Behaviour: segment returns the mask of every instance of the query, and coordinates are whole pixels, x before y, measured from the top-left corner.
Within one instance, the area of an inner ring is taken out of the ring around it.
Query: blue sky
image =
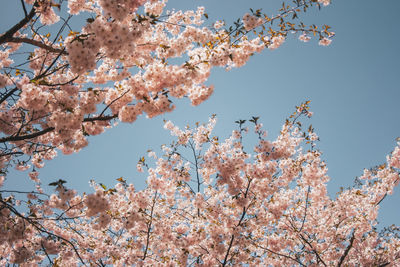
[[[172,140],[169,133],[163,129],[163,119],[170,120],[181,126],[198,122],[206,122],[211,114],[217,114],[218,120],[215,134],[226,138],[235,126],[234,120],[258,116],[272,138],[276,137],[286,117],[293,111],[295,106],[309,99],[314,116],[310,120],[321,140],[318,145],[328,166],[328,174],[331,178],[328,189],[332,196],[343,186],[352,186],[355,177],[362,174],[362,170],[384,162],[386,156],[393,149],[400,134],[399,106],[400,88],[398,81],[400,74],[399,32],[397,14],[400,9],[400,0],[348,0],[335,2],[320,11],[312,10],[301,17],[305,23],[328,24],[337,34],[330,47],[319,47],[316,39],[303,44],[291,36],[279,49],[272,51],[267,50],[252,57],[245,67],[227,72],[223,69],[215,69],[208,83],[215,86],[214,93],[209,100],[197,107],[192,107],[188,100],[176,101],[177,107],[175,111],[150,120],[142,116],[134,124],[121,124],[102,135],[90,138],[88,147],[79,153],[67,156],[61,155],[40,170],[40,177],[44,184],[61,178],[68,181],[67,186],[81,191],[91,191],[87,183],[91,179],[112,186],[117,178],[121,176],[141,189],[144,185],[144,178],[136,172],[136,162],[149,148],[156,149]],[[261,8],[268,14],[275,14],[281,4],[280,0],[261,1],[201,0],[169,0],[168,7],[178,9],[193,9],[200,5],[205,7],[211,21],[224,18],[228,24],[240,17],[251,8],[256,9]],[[383,202],[379,218],[384,225],[395,224],[400,225],[400,214],[397,208],[400,197],[400,189]],[[6,0],[6,7],[0,11],[1,33],[11,21],[17,21],[22,14],[21,10],[13,11],[13,1]],[[5,185],[6,189],[30,187],[31,183],[24,172],[11,171]]]

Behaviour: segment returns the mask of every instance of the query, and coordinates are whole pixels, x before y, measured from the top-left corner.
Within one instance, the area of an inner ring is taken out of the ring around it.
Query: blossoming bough
[[[159,156],[154,152],[149,152],[149,158],[142,157],[138,163],[138,170],[148,172],[147,188],[139,191],[121,177],[114,188],[93,184],[95,194],[80,195],[64,186],[64,181],[55,182],[56,193],[49,196],[39,192],[28,194],[29,201],[24,203],[30,211],[29,215],[17,212],[14,199],[2,199],[0,238],[0,261],[2,265],[9,263],[19,263],[31,266],[48,262],[54,266],[88,265],[145,266],[357,266],[397,266],[400,262],[400,252],[399,228],[392,226],[378,233],[376,228],[379,205],[399,182],[400,156],[399,146],[388,156],[386,164],[368,170],[359,178],[355,187],[340,191],[334,200],[329,197],[326,186],[329,178],[326,174],[327,169],[315,144],[318,138],[311,126],[306,132],[302,130],[300,120],[303,115],[310,116],[308,105],[304,102],[286,122],[275,141],[269,141],[261,123],[255,118],[251,119],[258,141],[251,153],[245,149],[249,132],[244,120],[237,121],[239,128],[233,131],[229,138],[222,140],[211,134],[217,118],[212,117],[207,125],[199,125],[193,129],[180,129],[168,121],[164,126],[178,139],[169,146],[162,146],[163,155]]]
[[[322,45],[328,45],[333,34],[325,24],[321,29],[313,25],[309,27],[297,21],[300,14],[315,6],[327,5],[330,1],[300,0],[294,1],[289,5],[284,4],[277,15],[269,16],[258,10],[244,16],[227,29],[220,20],[211,27],[203,26],[203,19],[209,17],[201,6],[195,11],[165,11],[166,1],[150,0],[72,0],[68,1],[34,0],[22,0],[20,6],[26,16],[0,36],[0,43],[3,48],[0,55],[0,169],[3,174],[13,165],[22,170],[29,169],[31,163],[36,169],[43,166],[44,161],[55,157],[58,149],[67,154],[78,151],[87,145],[87,136],[100,134],[112,125],[111,121],[134,122],[138,116],[144,113],[150,118],[174,110],[173,98],[188,97],[193,105],[198,105],[212,94],[213,86],[205,84],[212,68],[217,66],[228,68],[243,66],[252,54],[266,48],[275,49],[281,45],[289,33],[299,34],[301,40],[306,41],[312,36],[318,37]],[[71,19],[81,19],[84,26],[78,31],[70,26]],[[18,53],[25,49],[31,49],[27,60]],[[171,64],[169,59],[180,58],[181,63]],[[60,19],[58,9],[68,16]],[[37,181],[37,173],[33,172],[31,178]]]

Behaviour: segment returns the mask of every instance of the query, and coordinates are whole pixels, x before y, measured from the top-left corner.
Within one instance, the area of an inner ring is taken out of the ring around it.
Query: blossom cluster
[[[259,26],[264,23],[264,20],[262,18],[254,16],[255,15],[249,15],[251,14],[247,13],[243,16],[243,21],[245,29],[248,31],[249,31]]]
[[[33,265],[43,265],[51,254],[51,259],[61,266],[85,264],[140,265],[188,265],[194,262],[196,266],[213,266],[218,264],[263,266],[267,265],[286,266],[302,266],[317,265],[323,262],[327,265],[372,266],[386,264],[398,266],[400,240],[396,234],[396,228],[378,233],[376,226],[380,202],[399,184],[400,149],[399,144],[387,158],[387,164],[363,172],[359,186],[342,190],[332,199],[327,192],[328,175],[327,168],[314,144],[319,139],[314,132],[305,133],[296,122],[300,116],[309,116],[308,104],[302,104],[285,124],[276,140],[269,140],[261,123],[253,119],[254,131],[247,131],[242,125],[224,140],[212,135],[217,120],[214,116],[205,124],[199,124],[194,128],[181,129],[168,120],[164,126],[177,139],[170,146],[162,146],[163,155],[159,156],[153,150],[140,160],[140,165],[146,166],[148,187],[139,191],[131,184],[122,178],[118,178],[118,184],[113,188],[93,183],[96,193],[79,196],[76,191],[67,188],[59,181],[56,188],[57,194],[51,195],[49,200],[42,200],[41,189],[28,195],[31,215],[26,216],[4,206],[0,211],[0,222],[6,227],[0,228],[0,264],[11,263]],[[251,132],[256,134],[258,141],[250,152],[245,143]]]
[[[31,166],[42,168],[46,160],[54,158],[58,151],[67,154],[78,152],[88,144],[88,136],[100,134],[120,121],[133,124],[142,114],[150,118],[175,110],[174,99],[188,98],[193,106],[201,104],[213,94],[214,86],[206,83],[214,67],[220,67],[228,69],[244,66],[253,54],[262,52],[265,48],[276,49],[285,41],[287,33],[281,30],[252,36],[253,30],[269,22],[265,16],[246,14],[236,28],[231,31],[224,29],[225,23],[220,20],[211,27],[204,26],[204,18],[208,18],[203,6],[193,10],[166,10],[166,0],[97,0],[93,1],[79,0],[68,1],[68,12],[74,17],[84,11],[86,21],[82,21],[83,28],[73,31],[68,18],[62,18],[63,23],[55,37],[50,27],[47,34],[43,33],[49,25],[57,26],[64,6],[50,1],[25,0],[24,9],[33,8],[27,18],[37,21],[33,28],[23,27],[14,33],[11,41],[7,40],[2,44],[4,48],[0,53],[0,87],[5,89],[0,105],[0,144],[4,144],[1,149],[0,169],[4,171],[13,164],[18,170],[28,170]],[[24,42],[35,47],[29,54],[28,61],[22,65],[14,61]],[[328,38],[321,38],[320,45],[330,45],[330,36],[324,33]],[[38,174],[30,178],[39,183]],[[279,19],[277,14],[271,21]]]

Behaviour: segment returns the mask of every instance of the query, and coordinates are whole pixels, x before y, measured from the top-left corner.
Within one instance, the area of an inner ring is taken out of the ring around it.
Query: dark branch
[[[111,101],[103,110],[100,114],[99,117],[101,117],[108,108],[114,103],[123,97],[123,96],[129,92],[129,89],[127,90],[120,96]]]
[[[235,236],[233,235],[232,234],[228,249],[223,262],[222,265],[223,266],[224,266],[228,263],[228,259],[227,261],[230,251],[230,250],[232,246],[234,239]]]
[[[296,262],[302,266],[306,267],[304,266],[307,266],[303,264],[299,259],[293,258],[290,256],[279,253],[267,248],[263,247],[255,243],[254,240],[250,238],[251,242],[252,240],[253,245],[266,251],[276,255],[282,257],[289,259]]]
[[[52,127],[50,127],[40,131],[30,134],[19,136],[21,135],[15,136],[10,136],[2,138],[0,138],[0,143],[3,143],[13,141],[20,141],[28,139],[32,139],[47,133],[52,131],[56,128]]]
[[[226,263],[227,265],[229,261],[228,258],[230,251],[230,250],[232,247],[235,235],[233,234],[232,234],[230,242],[225,256],[224,260],[221,264],[222,266],[226,266]],[[242,226],[241,225],[241,224],[246,215],[247,211],[247,210],[250,206],[250,203],[246,210],[246,207],[243,207],[243,209],[241,217],[236,227]],[[251,182],[252,181],[251,178],[248,182],[248,183],[244,197],[247,198],[247,195],[249,191]]]
[[[146,240],[146,246],[144,252],[143,258],[141,259],[145,260],[148,252],[148,249],[150,240],[150,236],[152,224],[153,218],[153,213],[156,202],[157,194],[157,192],[156,192],[154,197],[153,202],[151,209],[150,219],[148,224],[148,228]]]
[[[25,4],[24,0],[21,0],[22,7],[25,15],[26,18],[28,15]]]
[[[9,39],[13,37],[14,34],[28,23],[35,15],[36,14],[35,7],[34,7],[33,7],[28,15],[18,23],[6,32],[1,35],[0,36],[0,44],[2,44],[6,42],[8,42]],[[34,6],[36,5],[36,1],[34,5]]]
[[[0,99],[0,104],[2,103],[9,97],[19,89],[16,87],[15,88],[11,90]]]
[[[115,115],[107,116],[100,116],[88,118],[86,118],[82,121],[86,122],[101,121],[105,121],[113,119],[118,117],[118,114],[113,114]]]
[[[386,198],[387,194],[386,192],[385,195],[374,205],[377,206]]]
[[[350,242],[340,259],[340,260],[337,266],[339,267],[342,266],[343,263],[351,248],[352,248],[355,237],[355,231],[353,231],[352,236],[350,240]]]
[[[50,127],[31,134],[24,135],[10,136],[0,138],[0,143],[4,143],[8,142],[19,141],[36,138],[37,137],[45,134],[54,130],[56,128],[52,127]],[[82,121],[84,122],[103,121],[105,121],[113,119],[117,117],[118,116],[116,113],[115,115],[109,116],[101,116],[90,118],[86,118]]]
[[[7,39],[7,42],[18,43],[25,43],[33,45],[44,49],[50,52],[58,53],[66,55],[69,54],[63,49],[55,48],[51,46],[39,41],[27,38],[21,37],[11,37]]]
[[[316,256],[319,261],[322,262],[323,265],[326,266],[327,266],[327,265],[320,256],[318,252],[314,249],[311,243],[305,238],[304,237],[304,236],[300,234],[301,239],[310,247],[312,251]]]
[[[306,197],[305,203],[305,207],[304,214],[301,227],[300,226],[299,232],[301,232],[304,226],[307,214],[308,205],[309,199],[309,194],[311,189],[309,185],[308,187]]]
[[[84,266],[87,266],[81,257],[75,245],[69,240],[61,236],[55,234],[45,229],[45,227],[38,222],[26,217],[22,214],[18,212],[15,208],[4,201],[0,198],[0,201],[3,205],[5,207],[8,209],[18,217],[19,217],[25,221],[26,221],[35,228],[38,232],[47,234],[50,236],[52,236],[62,240],[69,244],[72,248],[81,262]]]

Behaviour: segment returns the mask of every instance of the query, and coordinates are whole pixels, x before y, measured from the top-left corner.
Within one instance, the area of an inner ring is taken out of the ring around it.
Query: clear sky
[[[311,100],[311,109],[315,114],[310,120],[321,140],[318,145],[328,166],[328,174],[331,178],[328,189],[332,196],[342,187],[352,186],[355,177],[362,174],[362,170],[384,162],[386,155],[392,151],[400,134],[399,106],[400,88],[398,80],[400,76],[400,65],[398,13],[400,0],[355,0],[335,1],[322,11],[313,10],[301,17],[305,23],[328,24],[337,34],[329,48],[318,46],[316,39],[304,44],[291,36],[279,49],[272,51],[266,50],[261,54],[256,54],[244,67],[227,72],[223,69],[215,69],[208,83],[215,86],[214,93],[209,100],[197,107],[192,107],[187,99],[176,102],[177,107],[175,111],[150,120],[142,116],[133,124],[121,124],[102,135],[90,138],[89,145],[79,153],[67,156],[60,155],[40,170],[40,177],[45,185],[60,178],[68,181],[67,186],[82,191],[91,191],[87,183],[91,179],[112,186],[117,178],[122,176],[140,188],[144,187],[144,177],[136,172],[136,162],[149,148],[156,149],[172,140],[168,132],[163,129],[163,119],[170,120],[181,126],[198,122],[206,122],[211,114],[217,114],[218,121],[215,133],[224,138],[232,132],[235,120],[258,116],[272,138],[276,137],[286,117],[293,111],[295,106],[306,100]],[[200,5],[205,7],[211,21],[224,18],[228,24],[240,17],[251,8],[255,9],[262,8],[266,13],[275,14],[282,0],[256,1],[216,0],[169,0],[168,7],[178,9],[193,9]],[[400,213],[398,207],[400,199],[400,189],[383,202],[379,218],[384,225],[395,224],[400,225]],[[2,0],[2,4],[7,3],[0,11],[0,32],[13,22],[22,18],[22,11],[15,12],[12,7],[14,0]],[[26,173],[11,171],[5,185],[6,189],[31,187],[31,183]]]

